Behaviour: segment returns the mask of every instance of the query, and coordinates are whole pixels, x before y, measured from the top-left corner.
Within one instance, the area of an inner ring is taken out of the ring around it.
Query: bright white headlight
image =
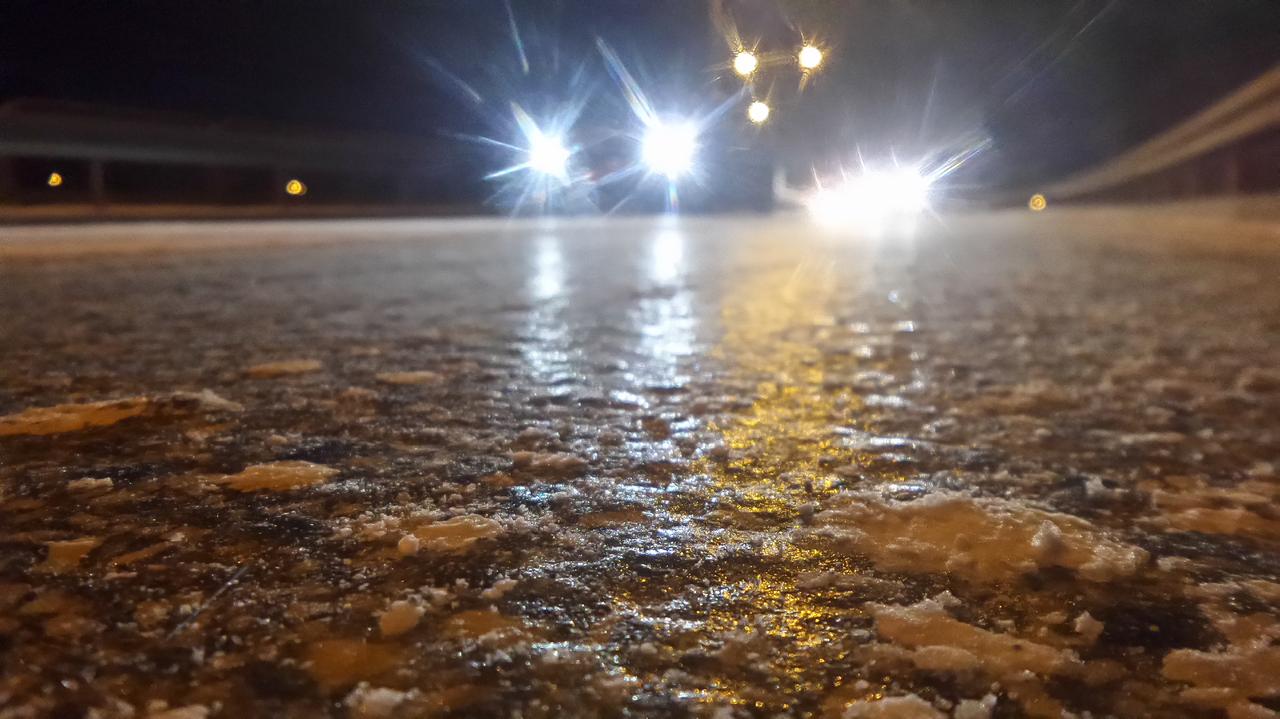
[[[571,154],[558,137],[539,134],[532,138],[528,152],[528,164],[531,169],[543,174],[563,177],[566,173],[566,164]]]
[[[820,190],[809,198],[808,206],[814,218],[825,225],[851,225],[863,229],[877,229],[898,220],[914,217],[929,206],[930,179],[910,167],[884,171],[869,170],[858,176],[850,178],[833,187]]]
[[[643,140],[642,159],[650,170],[674,179],[692,169],[697,149],[697,128],[690,123],[660,124],[650,126]]]
[[[905,213],[921,211],[927,204],[930,182],[913,169],[904,168],[893,171],[873,175],[869,179],[878,184],[882,202],[891,209]]]

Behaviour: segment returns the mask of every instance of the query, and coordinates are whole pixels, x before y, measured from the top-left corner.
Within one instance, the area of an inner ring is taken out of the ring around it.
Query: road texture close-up
[[[0,261],[0,717],[552,717],[575,716],[842,717],[1272,717],[1280,706],[1280,248],[1274,233],[1195,221],[1155,223],[1054,210],[922,220],[918,232],[874,238],[824,230],[802,217],[225,223],[6,229]]]

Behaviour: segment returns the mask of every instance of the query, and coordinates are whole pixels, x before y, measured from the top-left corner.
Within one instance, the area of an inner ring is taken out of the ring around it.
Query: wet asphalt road
[[[0,257],[0,716],[292,716],[836,716],[863,717],[1112,716],[1269,717],[1280,701],[1280,511],[1280,248],[1193,242],[1045,212],[927,222],[914,235],[873,238],[820,229],[802,217],[561,221],[380,221],[59,229],[59,251]]]

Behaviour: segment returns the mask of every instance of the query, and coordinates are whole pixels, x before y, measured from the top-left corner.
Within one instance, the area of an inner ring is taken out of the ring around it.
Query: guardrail
[[[1280,171],[1280,72],[1280,65],[1267,72],[1195,116],[1101,165],[1070,177],[1047,188],[1045,194],[1054,199],[1086,199],[1136,193],[1146,199],[1174,196],[1233,193],[1258,189],[1280,190]],[[1241,187],[1241,173],[1253,169],[1265,176],[1260,187]],[[1259,142],[1261,147],[1249,148],[1251,142]]]
[[[214,123],[172,114],[128,112],[66,103],[20,100],[0,105],[0,155],[115,161],[198,164],[212,166],[283,166],[293,168],[375,172],[420,170],[440,160],[443,144],[438,138],[430,138],[302,132],[283,132],[274,129]]]
[[[436,136],[412,137],[370,133],[330,133],[279,129],[237,122],[217,122],[167,113],[137,112],[57,101],[17,100],[0,105],[0,206],[10,215],[28,205],[53,209],[65,205],[84,205],[100,216],[113,204],[207,204],[212,205],[305,204],[418,204],[459,184],[449,173],[457,159],[456,145]]]

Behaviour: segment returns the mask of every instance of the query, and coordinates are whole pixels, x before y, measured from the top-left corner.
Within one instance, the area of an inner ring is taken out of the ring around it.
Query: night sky
[[[31,96],[186,114],[218,121],[240,119],[268,125],[419,135],[502,133],[501,111],[512,99],[553,107],[565,93],[591,97],[583,122],[591,123],[592,107],[617,108],[621,101],[594,45],[598,36],[610,44],[647,89],[667,104],[729,95],[733,82],[710,66],[729,57],[700,0],[502,0],[271,2],[65,2],[10,0],[0,5],[0,100]],[[763,51],[790,52],[804,34],[829,47],[830,65],[800,94],[795,74],[779,68],[760,82],[777,108],[772,138],[781,155],[803,163],[850,156],[855,146],[866,155],[918,155],[990,136],[994,149],[972,168],[971,182],[1005,184],[1051,178],[1115,153],[1184,117],[1280,61],[1280,3],[1273,0],[1004,0],[991,3],[972,0],[738,0],[729,2],[744,38],[761,38]],[[512,38],[512,20],[524,46],[527,74]]]

